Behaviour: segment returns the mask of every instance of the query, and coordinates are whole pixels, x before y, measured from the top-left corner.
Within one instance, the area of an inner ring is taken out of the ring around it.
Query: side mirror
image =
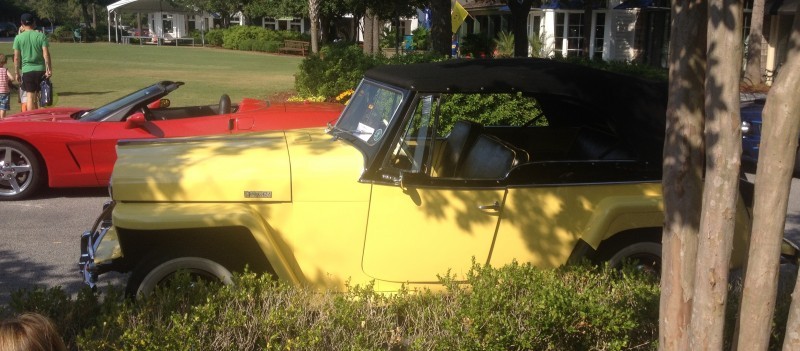
[[[138,112],[131,115],[126,119],[125,124],[125,129],[129,129],[140,128],[144,126],[146,122],[146,120],[144,114],[140,112]]]
[[[164,98],[157,101],[155,101],[147,105],[148,108],[151,109],[165,108],[169,107],[171,103],[169,99]]]

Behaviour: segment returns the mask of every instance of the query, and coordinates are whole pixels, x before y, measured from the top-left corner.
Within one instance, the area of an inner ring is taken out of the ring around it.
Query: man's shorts
[[[10,110],[10,93],[0,93],[0,110]]]
[[[43,71],[33,71],[31,72],[27,72],[22,74],[22,81],[21,85],[24,91],[29,92],[40,92],[40,86],[43,76],[44,78],[45,72]]]

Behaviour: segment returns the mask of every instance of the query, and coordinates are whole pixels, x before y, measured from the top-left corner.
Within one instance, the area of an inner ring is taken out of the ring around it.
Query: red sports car
[[[218,104],[182,107],[170,107],[167,95],[181,86],[182,82],[162,81],[95,109],[65,108],[48,108],[17,114],[0,121],[0,201],[25,198],[46,184],[50,187],[95,187],[107,185],[116,159],[115,145],[119,139],[157,138],[239,133],[268,130],[276,130],[323,126],[336,120],[343,108],[341,104],[325,103],[291,103],[271,104],[267,101],[245,98],[238,104],[232,104],[229,97],[223,94]]]

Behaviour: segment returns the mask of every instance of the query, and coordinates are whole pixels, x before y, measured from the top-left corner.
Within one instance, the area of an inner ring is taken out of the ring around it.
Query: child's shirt
[[[10,93],[10,86],[8,77],[10,75],[5,67],[0,67],[0,94],[6,94]]]

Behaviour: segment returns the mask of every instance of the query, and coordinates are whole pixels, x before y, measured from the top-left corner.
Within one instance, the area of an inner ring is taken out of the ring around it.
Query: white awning
[[[190,8],[173,6],[169,0],[121,0],[107,6],[107,10],[110,12],[192,12]]]

